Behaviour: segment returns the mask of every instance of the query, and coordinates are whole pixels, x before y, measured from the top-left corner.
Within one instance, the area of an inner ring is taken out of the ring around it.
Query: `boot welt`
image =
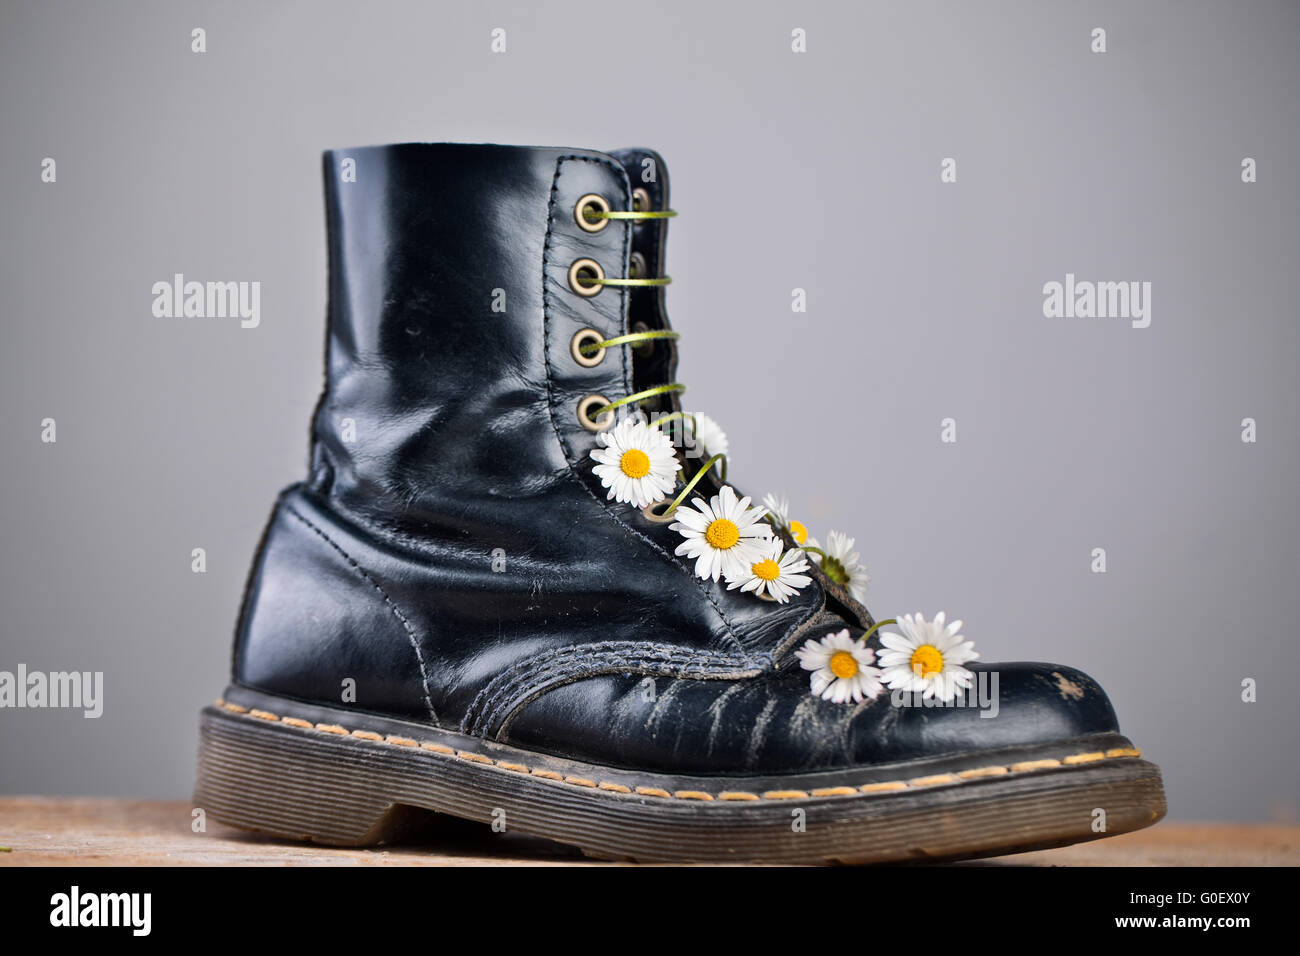
[[[858,768],[763,777],[665,775],[577,762],[396,719],[293,701],[233,686],[201,714],[198,778],[193,801],[219,823],[282,837],[339,846],[366,846],[400,841],[426,811],[434,811],[576,846],[595,858],[651,862],[876,863],[969,858],[1059,846],[1135,830],[1156,823],[1166,813],[1160,771],[1119,734],[1098,734],[1049,744],[976,752]]]

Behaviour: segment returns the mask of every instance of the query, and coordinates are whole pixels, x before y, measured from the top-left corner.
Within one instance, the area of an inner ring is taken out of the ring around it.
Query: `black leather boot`
[[[845,542],[803,552],[803,530],[734,493],[709,421],[680,414],[675,345],[663,308],[662,271],[669,179],[655,152],[413,144],[329,152],[324,159],[330,259],[328,381],[315,416],[310,478],[281,493],[256,556],[235,638],[233,683],[203,714],[196,804],[226,824],[337,845],[386,841],[417,810],[437,811],[566,842],[599,857],[645,860],[876,861],[974,856],[1085,840],[1150,825],[1165,812],[1159,772],[1121,735],[1109,700],[1089,676],[1055,664],[976,664],[958,626],[909,618],[878,628],[863,605]]]

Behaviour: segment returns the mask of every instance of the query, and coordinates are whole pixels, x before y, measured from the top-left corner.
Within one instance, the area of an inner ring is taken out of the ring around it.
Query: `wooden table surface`
[[[233,830],[209,821],[206,833],[191,830],[191,805],[186,802],[90,798],[0,797],[0,866],[49,865],[342,865],[489,866],[610,865],[587,860],[578,851],[541,840],[509,834],[495,834],[487,827],[447,818],[419,844],[376,850],[335,849],[281,841]],[[978,865],[1027,864],[1047,866],[1300,865],[1300,825],[1200,824],[1165,822],[1146,830],[1086,844],[983,861]]]

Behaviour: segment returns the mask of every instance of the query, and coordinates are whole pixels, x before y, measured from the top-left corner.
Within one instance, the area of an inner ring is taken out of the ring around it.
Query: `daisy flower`
[[[883,689],[880,681],[881,671],[873,665],[875,657],[874,651],[860,640],[851,640],[847,628],[819,639],[809,639],[796,653],[803,668],[812,672],[810,680],[812,694],[837,703],[875,698]]]
[[[824,549],[826,553],[825,557],[814,552],[810,552],[813,561],[817,563],[828,578],[847,589],[854,599],[861,603],[865,601],[867,585],[870,579],[858,553],[854,551],[855,539],[832,529],[828,536],[828,542]],[[808,540],[808,546],[819,547],[816,538]]]
[[[944,702],[952,701],[958,688],[966,689],[971,685],[974,675],[962,665],[980,656],[973,649],[973,642],[965,641],[960,632],[963,621],[957,620],[945,626],[945,614],[941,611],[932,622],[926,622],[921,613],[900,616],[896,621],[902,635],[881,631],[879,661],[884,670],[882,679],[893,689],[922,693],[923,698],[936,698]]]
[[[687,451],[687,456],[706,458],[720,454],[726,456],[729,464],[729,442],[726,434],[716,420],[703,413],[691,412],[694,422],[693,440],[688,438]],[[721,463],[716,463],[714,467],[718,469]]]
[[[784,495],[769,494],[764,497],[763,503],[775,524],[779,528],[786,529],[797,544],[802,545],[808,543],[808,532],[806,527],[800,522],[789,517],[789,505],[788,498]]]
[[[750,497],[738,498],[731,486],[724,486],[707,504],[698,496],[690,502],[696,510],[681,508],[676,513],[681,519],[670,526],[686,539],[675,549],[675,554],[683,555],[696,560],[695,573],[699,578],[717,581],[721,573],[728,581],[744,579],[752,564],[764,559],[760,542],[771,536],[771,529],[763,520],[765,509],[750,507]]]
[[[608,490],[607,499],[629,503],[639,508],[662,501],[674,488],[678,468],[672,443],[657,427],[631,418],[624,420],[613,429],[597,436],[604,447],[593,449],[590,454],[597,463],[592,470]]]
[[[771,493],[764,497],[763,504],[767,510],[769,516],[779,528],[788,524],[789,505],[788,496]]]
[[[758,597],[766,593],[780,603],[786,603],[797,591],[811,582],[811,577],[798,572],[807,570],[808,566],[804,553],[798,550],[784,551],[779,539],[773,538],[762,544],[760,557],[750,565],[748,573],[728,584],[728,590],[739,588],[743,591],[753,591]]]

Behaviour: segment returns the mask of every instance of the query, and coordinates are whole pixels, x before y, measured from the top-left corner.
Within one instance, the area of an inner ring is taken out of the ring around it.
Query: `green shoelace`
[[[651,330],[643,332],[634,332],[582,345],[578,351],[590,358],[603,349],[636,345],[659,340],[676,340],[680,338],[679,333],[669,330]],[[683,393],[687,387],[680,383],[668,383],[639,391],[601,406],[590,413],[595,420],[622,407],[637,405],[661,395]],[[684,470],[678,470],[678,479],[685,482],[683,490],[660,514],[664,517],[671,515],[715,464],[720,463],[720,479],[725,482],[727,469],[726,457],[723,453],[710,456],[690,480],[686,482]],[[671,283],[671,277],[647,278],[636,277],[610,278],[589,276],[582,279],[582,284],[623,287],[650,287],[665,286]],[[677,215],[675,211],[604,211],[589,215],[589,209],[582,214],[590,221],[602,219],[632,221],[668,219]],[[692,427],[692,438],[697,435],[697,424],[692,414],[678,411],[658,417],[651,423],[658,427],[673,420],[690,420]]]

